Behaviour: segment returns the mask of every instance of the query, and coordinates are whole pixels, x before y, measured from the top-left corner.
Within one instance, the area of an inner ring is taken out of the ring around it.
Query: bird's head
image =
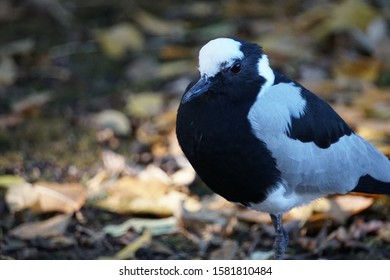
[[[183,96],[182,101],[183,104],[202,97],[208,97],[203,100],[208,100],[219,97],[236,99],[244,95],[257,95],[273,84],[275,78],[272,70],[269,65],[268,58],[262,51],[261,47],[255,44],[235,39],[227,38],[219,38],[210,41],[202,47],[199,53],[199,65],[200,79],[193,85],[189,87]]]

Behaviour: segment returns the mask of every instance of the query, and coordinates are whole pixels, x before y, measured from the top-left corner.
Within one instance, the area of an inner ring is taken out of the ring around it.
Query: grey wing
[[[287,182],[287,186],[291,187],[297,192],[317,192],[326,194],[341,193],[345,193],[354,189],[361,177],[369,175],[378,180],[385,182],[390,182],[390,161],[371,144],[366,141],[356,134],[341,137],[338,142],[334,143],[325,149],[317,147],[313,142],[303,142],[289,138],[288,136],[283,136],[278,141],[273,143],[269,142],[267,144],[276,160],[278,167],[282,174],[282,178]]]
[[[260,95],[248,114],[248,118],[252,126],[253,133],[266,144],[276,161],[282,177],[286,184],[296,192],[305,192],[325,194],[345,193],[354,189],[362,176],[369,175],[375,179],[384,182],[390,182],[390,161],[372,145],[356,134],[352,130],[328,104],[300,85],[293,82],[288,83],[284,82],[272,86],[265,94]]]

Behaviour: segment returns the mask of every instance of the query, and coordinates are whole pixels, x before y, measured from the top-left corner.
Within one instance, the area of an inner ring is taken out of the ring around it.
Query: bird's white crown
[[[205,45],[201,49],[199,53],[199,69],[201,76],[214,77],[221,69],[222,64],[226,67],[231,66],[236,59],[242,59],[244,56],[240,49],[241,43],[232,39],[228,38],[219,38],[210,41]]]
[[[226,68],[231,66],[237,60],[244,59],[244,54],[240,49],[242,45],[240,42],[229,38],[218,38],[208,42],[207,44],[202,47],[199,53],[199,69],[201,77],[213,77],[225,67]],[[258,70],[258,74],[264,78],[265,82],[262,88],[262,93],[273,84],[275,77],[273,71],[269,65],[269,61],[267,55],[263,54],[259,59],[257,66]]]

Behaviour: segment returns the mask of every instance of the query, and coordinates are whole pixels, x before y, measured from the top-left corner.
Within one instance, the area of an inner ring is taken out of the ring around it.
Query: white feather
[[[279,182],[271,193],[269,193],[267,197],[263,202],[259,203],[252,203],[248,206],[255,210],[272,214],[276,214],[285,213],[291,210],[292,208],[309,203],[310,202],[323,196],[322,194],[314,193],[309,193],[299,194],[295,192],[288,192],[288,188],[283,182]]]
[[[264,93],[264,92],[268,90],[268,88],[272,86],[274,82],[275,78],[274,72],[273,71],[269,65],[268,55],[263,54],[258,63],[258,71],[259,75],[263,77],[265,79],[265,83],[262,86],[260,93],[260,95]]]
[[[236,59],[242,59],[245,55],[240,51],[241,43],[232,39],[226,38],[219,38],[210,41],[205,45],[201,49],[199,53],[199,71],[202,77],[204,76],[211,77],[215,76],[221,69],[222,64],[226,67],[231,66]]]

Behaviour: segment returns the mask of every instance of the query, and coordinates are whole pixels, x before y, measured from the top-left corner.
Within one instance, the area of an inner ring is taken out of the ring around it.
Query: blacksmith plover
[[[282,225],[282,215],[291,209],[327,195],[355,192],[390,194],[390,161],[372,145],[356,134],[328,104],[298,83],[272,70],[267,57],[258,45],[240,40],[228,38],[218,38],[209,42],[201,48],[199,55],[199,80],[189,85],[182,98],[177,115],[177,138],[184,153],[202,180],[214,191],[228,200],[239,203],[253,209],[269,213],[276,232],[274,247],[276,260],[284,258],[288,236]]]

